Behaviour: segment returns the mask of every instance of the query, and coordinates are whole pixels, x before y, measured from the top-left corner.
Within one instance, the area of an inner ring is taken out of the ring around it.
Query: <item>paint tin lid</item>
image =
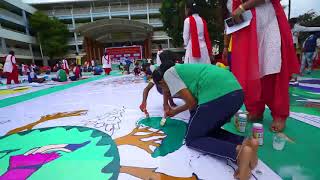
[[[263,128],[263,125],[259,123],[254,123],[253,126],[255,128]]]
[[[246,119],[247,117],[247,115],[245,114],[239,114],[239,117],[244,118]]]

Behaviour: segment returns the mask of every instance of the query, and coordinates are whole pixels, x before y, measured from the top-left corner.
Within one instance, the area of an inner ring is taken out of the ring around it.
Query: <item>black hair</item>
[[[189,16],[193,15],[194,14],[198,14],[200,12],[199,7],[196,2],[195,0],[187,0],[186,4],[186,8],[189,10],[188,15]]]
[[[164,73],[161,72],[160,68],[158,68],[154,70],[152,74],[152,77],[155,84],[158,85],[159,83],[163,78]]]
[[[162,45],[160,44],[158,44],[158,48],[161,49],[162,49]]]
[[[159,55],[161,63],[161,65],[164,64],[168,64],[172,66],[174,66],[175,62],[176,56],[172,51],[166,50],[164,51]]]
[[[14,51],[11,50],[9,53],[10,55],[14,56],[15,55]]]
[[[155,69],[152,74],[152,77],[155,84],[159,84],[159,83],[163,78],[165,72],[169,69],[175,65],[175,63],[162,63],[159,68]]]
[[[77,52],[74,54],[79,55],[79,53]]]

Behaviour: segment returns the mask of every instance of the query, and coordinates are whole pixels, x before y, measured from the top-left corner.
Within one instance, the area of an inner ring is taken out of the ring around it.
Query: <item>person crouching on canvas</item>
[[[258,143],[256,139],[250,139],[244,140],[244,137],[236,135],[222,129],[223,125],[229,122],[232,117],[236,114],[243,104],[244,98],[244,94],[241,87],[231,72],[209,64],[177,64],[173,66],[161,66],[159,71],[153,72],[153,79],[155,83],[160,85],[163,91],[164,96],[173,96],[178,95],[181,99],[185,101],[184,105],[172,108],[165,102],[169,102],[164,100],[164,109],[166,117],[172,117],[189,109],[191,114],[185,139],[187,147],[216,156],[222,157],[238,163],[238,168],[234,177],[244,180],[249,179],[252,169],[256,167],[257,163],[257,155]]]

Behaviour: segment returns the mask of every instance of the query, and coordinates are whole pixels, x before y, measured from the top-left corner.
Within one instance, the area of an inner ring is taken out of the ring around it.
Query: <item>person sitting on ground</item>
[[[43,83],[45,82],[45,78],[38,78],[36,73],[33,71],[31,67],[30,68],[28,74],[28,82],[31,83],[35,82],[36,83]]]
[[[137,63],[136,61],[134,71],[135,76],[137,76],[141,73],[141,69],[138,61]]]
[[[0,63],[0,79],[2,77],[3,71],[3,65],[4,64]]]
[[[57,70],[57,74],[56,78],[52,78],[53,81],[64,82],[68,81],[67,80],[67,75],[65,70],[60,68],[60,66],[58,72]]]
[[[76,81],[80,79],[81,77],[81,72],[80,65],[75,65],[74,63],[74,65],[71,72],[73,74],[68,78],[72,81]]]
[[[185,104],[172,109],[164,99],[164,105],[165,117],[173,117],[182,112],[189,110],[191,115],[185,140],[187,147],[215,156],[222,157],[237,162],[238,166],[235,177],[241,179],[249,179],[251,173],[251,169],[255,168],[258,160],[257,156],[258,142],[256,139],[250,139],[244,140],[244,137],[231,133],[222,129],[223,125],[229,122],[231,118],[235,115],[242,106],[244,101],[244,94],[240,85],[237,81],[233,74],[228,71],[210,64],[176,64],[175,66],[169,65],[160,66],[160,71],[154,71],[153,76],[154,82],[162,88],[165,100],[170,95],[177,95],[184,100]]]
[[[125,71],[127,71],[127,74],[130,74],[130,67],[132,63],[132,62],[127,56],[125,59]]]
[[[122,62],[120,62],[119,67],[119,72],[120,70],[123,74],[124,68],[124,66]]]
[[[101,75],[103,71],[101,67],[97,66],[96,65],[93,69],[93,75]]]

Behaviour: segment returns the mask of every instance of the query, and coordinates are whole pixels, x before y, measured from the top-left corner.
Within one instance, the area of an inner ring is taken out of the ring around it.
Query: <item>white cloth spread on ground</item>
[[[43,116],[63,112],[71,112],[81,110],[88,110],[87,113],[81,116],[67,117],[51,121],[44,122],[32,128],[40,128],[62,126],[80,126],[94,128],[110,135],[113,139],[126,136],[136,127],[136,123],[140,118],[144,117],[144,113],[140,112],[139,107],[142,99],[130,97],[140,97],[146,84],[143,80],[130,75],[130,76],[106,78],[81,85],[48,95],[26,101],[0,109],[0,121],[7,122],[4,124],[0,124],[0,137],[11,130],[34,122],[38,120]],[[226,160],[204,154],[200,152],[187,148],[184,144],[177,150],[164,156],[155,158],[141,148],[129,144],[118,146],[121,167],[130,166],[132,167],[154,169],[158,172],[178,178],[181,177],[190,177],[194,174],[200,179],[210,180],[214,179],[225,180],[233,179],[234,170]],[[148,104],[148,110],[151,116],[162,116],[162,97],[154,87],[149,93]],[[282,179],[261,161],[259,161],[258,167],[251,172],[260,180],[275,180]],[[118,180],[141,179],[125,173],[120,173]],[[187,122],[190,115],[188,112],[183,112],[174,118]],[[121,113],[120,119],[109,115],[117,115],[117,111]],[[182,105],[181,101],[175,99],[176,103]],[[33,107],[31,111],[25,107]],[[263,173],[257,174],[256,169]],[[252,176],[251,180],[256,179]]]

